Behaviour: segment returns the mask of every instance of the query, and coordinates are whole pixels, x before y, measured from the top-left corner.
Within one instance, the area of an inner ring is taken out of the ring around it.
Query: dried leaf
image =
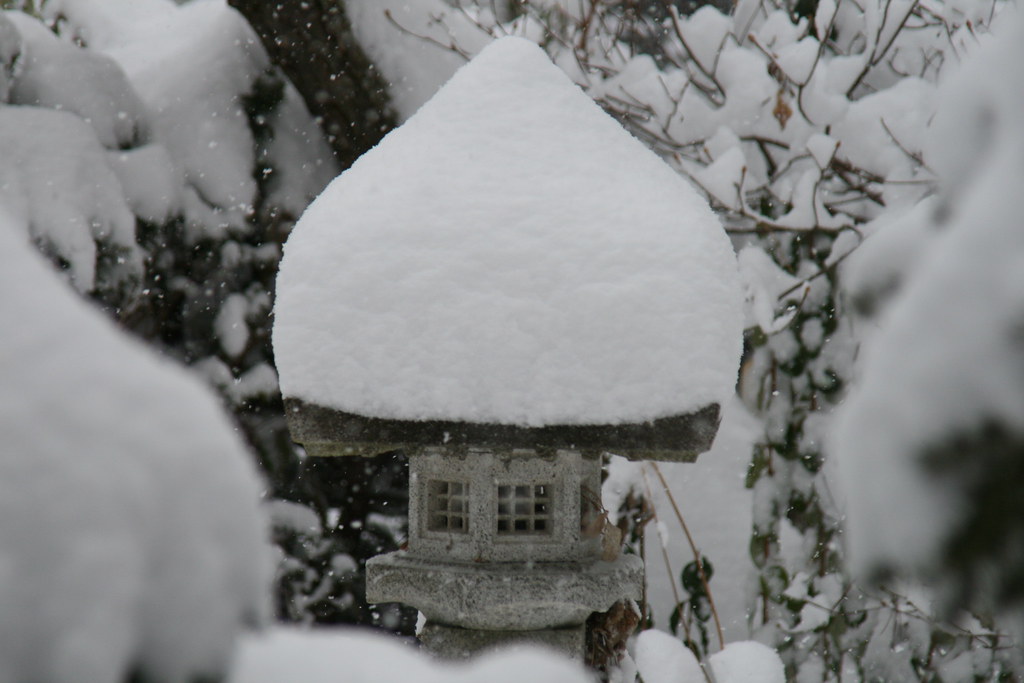
[[[780,89],[777,94],[775,106],[772,113],[779,123],[781,128],[784,129],[788,121],[793,116],[793,111],[784,98],[784,90]]]
[[[602,560],[610,562],[616,560],[620,554],[623,539],[621,530],[616,526],[608,523],[606,518],[602,531]]]

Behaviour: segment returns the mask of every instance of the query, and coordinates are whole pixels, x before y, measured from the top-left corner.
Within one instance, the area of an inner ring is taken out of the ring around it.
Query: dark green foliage
[[[355,39],[343,2],[339,0],[285,0],[274,2],[259,0],[229,0],[229,4],[243,14],[256,31],[272,61],[291,81],[303,97],[311,113],[316,116],[341,165],[347,167],[383,137],[396,123],[388,98],[386,83]]]
[[[700,557],[701,568],[696,561],[692,561],[685,566],[681,572],[680,578],[682,587],[688,594],[686,604],[691,620],[683,641],[701,658],[710,653],[709,646],[709,623],[712,617],[711,598],[708,593],[713,572],[713,566],[707,557]]]
[[[941,571],[936,567],[931,579],[939,584],[948,614],[958,607],[967,606],[988,614],[1024,606],[1024,497],[1021,493],[1021,485],[1024,480],[1024,434],[993,418],[972,430],[954,434],[945,442],[927,449],[920,458],[923,468],[934,480],[936,487],[951,493],[950,505],[962,506],[963,512],[958,524],[947,537],[942,553]]]
[[[404,455],[394,453],[373,458],[347,457],[308,458],[302,461],[297,499],[315,511],[320,521],[320,533],[298,533],[288,528],[275,528],[275,541],[287,556],[278,576],[277,610],[280,618],[290,621],[332,624],[349,623],[375,625],[406,635],[414,633],[416,610],[395,605],[371,606],[366,603],[364,586],[365,562],[370,557],[397,549],[402,541],[407,501],[407,467]],[[338,571],[337,559],[346,557],[354,564],[353,571]]]

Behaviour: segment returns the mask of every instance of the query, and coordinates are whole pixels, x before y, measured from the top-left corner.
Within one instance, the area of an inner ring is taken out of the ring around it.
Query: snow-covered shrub
[[[277,388],[265,335],[279,246],[290,222],[335,172],[325,145],[297,95],[272,70],[256,38],[241,17],[218,1],[178,6],[168,0],[123,1],[49,0],[29,4],[42,20],[15,10],[1,14],[5,79],[0,138],[3,201],[45,251],[67,271],[76,288],[97,298],[131,329],[202,369],[241,413],[251,439],[269,461],[288,459],[280,445],[282,429],[246,420],[247,404],[271,405]]]
[[[5,323],[0,345],[0,558],[0,678],[5,681],[106,682],[127,680],[184,681],[220,676],[227,668],[236,634],[266,620],[271,569],[264,516],[258,506],[263,488],[250,456],[213,394],[181,367],[131,339],[65,286],[32,248],[20,220],[0,208],[0,317]]]
[[[915,209],[918,259],[873,325],[879,327],[865,348],[859,385],[844,408],[835,439],[848,499],[852,558],[863,573],[899,572],[921,577],[938,586],[946,609],[971,607],[989,615],[1003,614],[1018,619],[1024,608],[1024,515],[1019,488],[1024,472],[1024,291],[1024,233],[1017,204],[1024,185],[1024,127],[1019,116],[1024,107],[1024,14],[1015,11],[940,90],[940,111],[925,155],[942,180],[938,198]],[[851,265],[851,277],[860,290],[883,289],[872,285],[902,260],[901,245],[879,232]]]
[[[272,68],[257,38],[242,18],[222,1],[180,4],[165,0],[7,0],[0,5],[26,10],[0,12],[0,203],[81,292],[94,298],[130,330],[199,370],[231,406],[269,479],[273,494],[315,504],[329,530],[315,545],[288,544],[298,556],[290,558],[317,575],[310,590],[322,585],[323,555],[340,551],[368,555],[396,542],[385,533],[369,541],[351,524],[388,504],[401,515],[401,499],[361,505],[364,495],[327,501],[317,468],[303,463],[285,428],[269,340],[274,277],[282,243],[295,217],[336,172],[329,149],[294,89]],[[281,604],[295,596],[324,605],[319,614],[368,621],[358,582],[335,580],[315,597],[283,571]],[[326,524],[333,508],[335,526]],[[346,511],[341,525],[338,507]]]

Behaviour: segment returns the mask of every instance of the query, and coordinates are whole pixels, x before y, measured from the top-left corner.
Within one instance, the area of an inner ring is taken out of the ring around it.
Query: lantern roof
[[[302,415],[333,415],[327,432],[373,434],[372,424],[391,434],[403,423],[416,442],[460,434],[477,439],[491,433],[516,442],[580,443],[582,433],[626,434],[656,444],[648,427],[689,420],[717,425],[717,406],[734,388],[741,346],[741,300],[734,252],[719,222],[698,192],[581,92],[538,46],[521,38],[502,38],[488,46],[406,122],[331,183],[304,213],[286,244],[278,280],[273,342],[293,432]]]
[[[694,461],[699,454],[710,449],[720,421],[720,409],[717,403],[708,405],[694,412],[634,423],[578,425],[564,424],[535,427],[507,424],[483,423],[460,420],[406,420],[368,417],[304,402],[300,399],[285,398],[286,414],[291,435],[313,456],[359,455],[370,456],[397,450],[414,450],[427,446],[441,446],[451,451],[464,453],[473,448],[508,451],[523,449],[549,454],[560,449],[577,450],[591,457],[609,451],[633,459],[650,459],[666,461]]]

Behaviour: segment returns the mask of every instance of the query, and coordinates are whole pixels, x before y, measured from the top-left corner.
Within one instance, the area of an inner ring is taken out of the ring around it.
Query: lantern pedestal
[[[370,559],[367,563],[366,595],[369,602],[401,602],[415,607],[425,615],[429,622],[484,631],[533,631],[582,625],[593,612],[604,612],[621,599],[641,600],[643,584],[643,564],[638,556],[624,555],[611,562],[501,563],[472,564],[444,562],[410,557],[404,550]]]
[[[466,629],[438,624],[428,621],[419,633],[418,638],[429,651],[439,658],[451,660],[467,659],[475,654],[496,648],[523,645],[540,646],[555,650],[573,659],[580,660],[585,659],[586,641],[586,629],[584,625],[554,629],[519,631],[507,631]]]

